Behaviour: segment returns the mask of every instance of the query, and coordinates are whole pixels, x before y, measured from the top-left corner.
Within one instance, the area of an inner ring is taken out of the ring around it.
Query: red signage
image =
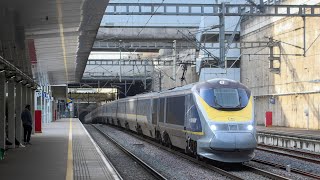
[[[268,127],[272,126],[272,112],[268,111],[265,113],[265,126]]]
[[[41,110],[35,110],[35,132],[38,133],[42,133],[42,115]]]

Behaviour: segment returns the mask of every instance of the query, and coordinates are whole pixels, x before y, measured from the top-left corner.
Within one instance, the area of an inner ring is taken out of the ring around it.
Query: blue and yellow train
[[[250,90],[241,83],[227,79],[214,79],[205,82],[197,83],[175,88],[171,90],[160,92],[144,94],[117,100],[102,106],[89,113],[85,118],[85,123],[110,123],[136,132],[155,139],[163,144],[180,148],[199,157],[203,157],[223,162],[227,162],[236,163],[248,161],[254,157],[254,150],[257,146],[253,99]]]

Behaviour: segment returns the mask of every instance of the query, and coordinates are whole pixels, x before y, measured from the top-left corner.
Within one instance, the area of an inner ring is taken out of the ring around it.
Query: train
[[[112,124],[151,138],[167,146],[173,146],[181,149],[188,153],[200,158],[206,158],[217,161],[229,163],[239,163],[251,160],[254,156],[254,151],[257,146],[256,133],[256,122],[254,118],[254,101],[250,90],[244,85],[239,82],[229,79],[219,78],[187,85],[168,90],[143,94],[116,100],[103,105],[88,114],[84,119],[84,123],[101,123]]]

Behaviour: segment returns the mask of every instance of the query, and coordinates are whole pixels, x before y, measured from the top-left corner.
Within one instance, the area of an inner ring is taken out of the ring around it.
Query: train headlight
[[[216,131],[217,130],[217,126],[216,125],[212,125],[210,126],[211,130]]]
[[[249,131],[253,130],[253,125],[248,125],[247,128]]]

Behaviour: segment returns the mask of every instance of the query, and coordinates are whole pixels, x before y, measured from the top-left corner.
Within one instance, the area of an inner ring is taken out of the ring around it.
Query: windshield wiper
[[[235,105],[235,108],[240,108],[241,106],[241,96],[239,96],[239,103],[236,107]]]
[[[217,102],[217,100],[216,96],[213,97],[215,98],[214,101],[215,105],[219,106],[217,107],[219,108],[223,108],[223,106]]]

